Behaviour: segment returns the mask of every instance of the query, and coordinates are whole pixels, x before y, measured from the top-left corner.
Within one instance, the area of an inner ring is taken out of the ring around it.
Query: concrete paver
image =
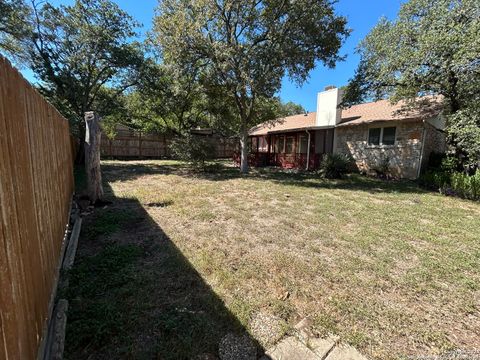
[[[341,345],[338,345],[333,349],[325,360],[369,360],[365,357],[359,352],[354,348],[351,346],[343,344],[339,344]]]
[[[290,336],[281,341],[270,351],[266,352],[266,359],[277,360],[319,360],[319,357],[311,350],[307,346],[301,342],[294,336]]]

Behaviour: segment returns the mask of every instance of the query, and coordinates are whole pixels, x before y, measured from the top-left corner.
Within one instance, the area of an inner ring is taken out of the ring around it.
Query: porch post
[[[270,157],[271,149],[270,151],[271,141],[271,135],[267,135],[266,137],[267,145],[267,164],[269,167],[270,163]]]
[[[323,130],[323,136],[324,134],[323,139],[324,137],[323,146],[323,154],[327,153],[326,152],[326,148],[327,134],[327,130]]]
[[[307,172],[309,169],[310,151],[311,138],[311,134],[307,129],[306,132],[308,134],[307,149],[306,169]]]

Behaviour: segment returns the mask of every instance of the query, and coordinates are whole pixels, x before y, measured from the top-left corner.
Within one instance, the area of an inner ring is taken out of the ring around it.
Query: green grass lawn
[[[216,355],[219,340],[229,332],[248,331],[265,349],[302,319],[308,316],[312,332],[320,336],[335,333],[371,358],[393,359],[416,355],[431,355],[454,349],[480,349],[480,204],[424,191],[411,182],[387,182],[356,176],[337,181],[321,180],[314,174],[298,174],[269,169],[252,170],[248,176],[240,176],[235,168],[219,166],[206,173],[193,173],[182,163],[171,161],[147,161],[129,162],[107,161],[102,163],[107,193],[114,204],[86,218],[67,296],[70,300],[66,353],[68,359],[117,357],[177,359]],[[270,338],[259,335],[254,324],[259,317],[275,318],[275,333]]]

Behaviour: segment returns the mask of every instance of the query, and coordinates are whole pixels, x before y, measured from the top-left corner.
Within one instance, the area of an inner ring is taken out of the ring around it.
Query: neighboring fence
[[[73,154],[68,122],[4,59],[0,57],[0,311],[0,359],[35,359],[44,336],[47,320],[53,303],[52,298],[58,278],[58,271],[73,189]]]
[[[134,130],[125,126],[119,125],[116,129],[116,137],[112,140],[108,138],[102,133],[101,150],[101,154],[103,158],[107,157],[120,158],[169,158],[171,155],[169,148],[174,136],[167,134],[149,134]],[[217,158],[231,158],[236,150],[237,142],[235,139],[226,138],[215,135],[208,135],[216,147],[216,154]],[[206,135],[197,135],[200,136],[208,136]]]

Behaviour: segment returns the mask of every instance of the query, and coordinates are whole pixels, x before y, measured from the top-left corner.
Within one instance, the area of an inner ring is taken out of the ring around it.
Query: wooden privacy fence
[[[151,134],[138,131],[119,124],[116,128],[116,135],[114,139],[109,139],[103,132],[101,143],[101,153],[102,157],[125,158],[167,158],[171,157],[171,153],[169,149],[171,143],[174,137],[170,134]],[[227,138],[216,135],[207,135],[215,145],[217,158],[232,158],[237,146],[238,140],[230,138]],[[197,135],[201,137],[206,135]]]
[[[61,256],[74,184],[72,146],[68,123],[4,58],[0,57],[0,262],[0,359],[35,359],[46,332],[47,321],[53,302],[52,296],[55,292]]]

